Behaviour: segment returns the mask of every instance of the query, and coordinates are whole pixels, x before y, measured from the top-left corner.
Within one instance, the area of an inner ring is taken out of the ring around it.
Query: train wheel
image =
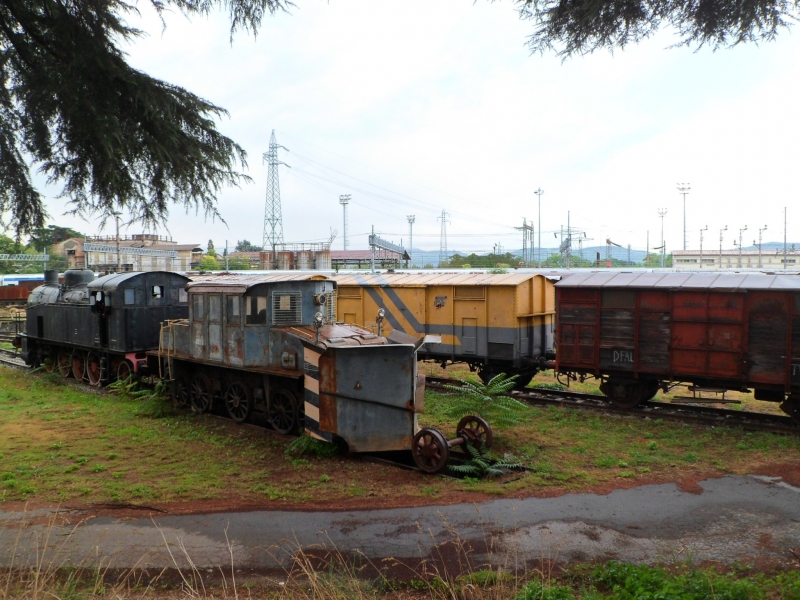
[[[51,373],[55,372],[57,365],[57,358],[50,354],[46,355],[43,355],[41,359],[43,365],[46,372]]]
[[[190,382],[188,376],[184,374],[178,374],[172,383],[171,390],[172,399],[175,406],[179,408],[186,408],[190,403]]]
[[[620,381],[612,378],[604,382],[600,385],[600,390],[615,407],[626,409],[634,408],[643,402],[649,390],[647,386],[647,382],[631,381]]]
[[[456,436],[464,438],[464,449],[466,453],[466,445],[470,444],[474,446],[482,446],[488,450],[493,445],[493,433],[491,428],[487,422],[480,416],[469,415],[462,418],[459,422],[456,429]]]
[[[132,363],[126,359],[121,359],[118,363],[115,370],[117,380],[122,381],[126,381],[132,376],[134,372]]]
[[[276,432],[282,434],[287,434],[295,430],[298,425],[298,403],[295,394],[287,388],[279,388],[271,396],[267,415],[270,423]]]
[[[796,425],[800,425],[800,399],[793,395],[789,395],[784,402],[780,404],[780,409],[792,418]]]
[[[100,359],[95,353],[87,353],[85,361],[85,374],[90,385],[95,386],[99,386],[101,383],[102,371]]]
[[[647,381],[647,390],[644,394],[643,398],[643,402],[651,401],[658,393],[660,389],[660,385],[658,380]]]
[[[422,428],[414,437],[412,443],[412,454],[415,461],[420,470],[426,473],[437,473],[442,471],[446,466],[449,460],[449,446],[445,438],[440,431],[434,428]]]
[[[197,413],[204,413],[211,409],[213,402],[213,388],[211,380],[204,374],[198,372],[192,379],[190,385],[190,400],[192,410]]]
[[[78,350],[73,350],[71,357],[71,371],[74,378],[79,381],[82,381],[85,375],[85,356],[83,352]]]
[[[224,398],[225,404],[229,417],[234,421],[240,423],[248,419],[252,409],[252,403],[250,389],[237,381],[228,385]]]
[[[521,373],[515,381],[514,390],[524,390],[533,379],[536,373],[529,374]]]
[[[71,374],[72,365],[72,361],[71,354],[63,350],[58,352],[57,359],[57,367],[60,374],[63,378],[68,378]]]

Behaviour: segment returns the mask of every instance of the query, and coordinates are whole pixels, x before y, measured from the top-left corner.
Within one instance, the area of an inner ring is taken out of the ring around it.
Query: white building
[[[785,257],[783,249],[777,250],[773,249],[752,250],[722,250],[703,249],[702,256],[699,250],[677,250],[672,252],[673,258],[673,267],[677,270],[689,270],[694,271],[706,269],[711,270],[726,270],[747,269],[773,271],[795,271],[800,270],[800,251],[794,250],[787,250]]]

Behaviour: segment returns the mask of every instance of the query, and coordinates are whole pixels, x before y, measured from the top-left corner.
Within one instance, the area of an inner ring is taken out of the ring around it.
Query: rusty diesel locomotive
[[[279,433],[306,432],[315,438],[331,441],[337,436],[354,452],[411,449],[414,436],[418,431],[417,415],[423,408],[424,376],[417,377],[416,352],[422,340],[387,338],[357,326],[335,323],[335,282],[321,275],[291,273],[252,277],[219,276],[188,284],[189,318],[164,324],[160,351],[152,353],[173,383],[173,395],[177,404],[185,404],[200,412],[209,411],[216,402],[223,405],[231,419],[240,423],[257,415]]]
[[[781,403],[781,409],[800,423],[800,278],[794,275],[670,273],[590,273],[571,275],[556,284],[557,312],[557,371],[570,376],[593,376],[602,380],[600,390],[614,403],[622,407],[632,407],[653,397],[660,388],[665,390],[675,383],[687,383],[695,395],[753,389],[756,399]]]
[[[187,295],[184,287],[190,279],[179,274],[161,271],[112,274],[96,279],[92,270],[67,270],[61,284],[55,271],[46,271],[44,284],[33,290],[28,297],[26,315],[26,332],[19,337],[23,358],[29,366],[43,365],[50,372],[57,370],[65,377],[72,376],[96,386],[142,372],[148,366],[146,351],[159,348],[159,324],[165,320],[184,318],[188,315]]]

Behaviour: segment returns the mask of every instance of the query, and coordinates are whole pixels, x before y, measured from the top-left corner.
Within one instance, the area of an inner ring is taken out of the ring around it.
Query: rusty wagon
[[[659,390],[677,382],[688,383],[693,393],[754,389],[755,399],[780,402],[783,411],[800,422],[800,277],[787,275],[672,273],[592,273],[571,275],[556,284],[557,312],[557,369],[560,373],[577,376],[593,376],[602,380],[600,388],[613,404],[629,408],[652,398]]]

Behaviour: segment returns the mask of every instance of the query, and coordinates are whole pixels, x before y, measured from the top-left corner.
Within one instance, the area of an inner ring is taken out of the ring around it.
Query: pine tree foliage
[[[773,40],[781,29],[787,29],[800,15],[800,0],[518,0],[520,17],[535,21],[536,29],[529,41],[530,48],[537,52],[554,50],[563,57],[586,54],[598,49],[623,48],[631,43],[637,43],[653,35],[662,27],[673,27],[680,37],[679,45],[716,48]]]
[[[124,16],[137,8],[120,0],[0,0],[0,78],[0,214],[19,235],[44,226],[46,213],[41,193],[33,184],[30,168],[34,167],[47,176],[48,182],[61,185],[61,196],[68,199],[73,213],[106,216],[123,209],[144,226],[156,226],[164,222],[173,203],[218,218],[215,197],[220,188],[250,180],[236,169],[247,165],[245,150],[217,130],[214,120],[227,114],[224,110],[184,89],[152,77],[129,66],[118,44],[138,37],[143,33],[125,24]],[[220,4],[229,10],[232,36],[239,28],[255,33],[264,15],[285,8],[285,0],[149,0],[160,14],[172,6],[186,14],[206,14]]]
[[[448,407],[443,410],[445,416],[455,419],[459,419],[467,415],[474,414],[481,416],[493,425],[506,426],[517,424],[523,419],[527,406],[515,399],[506,395],[516,384],[517,375],[509,376],[501,372],[486,383],[471,379],[462,380],[456,379],[460,385],[445,385],[444,389],[456,393],[451,397]]]

